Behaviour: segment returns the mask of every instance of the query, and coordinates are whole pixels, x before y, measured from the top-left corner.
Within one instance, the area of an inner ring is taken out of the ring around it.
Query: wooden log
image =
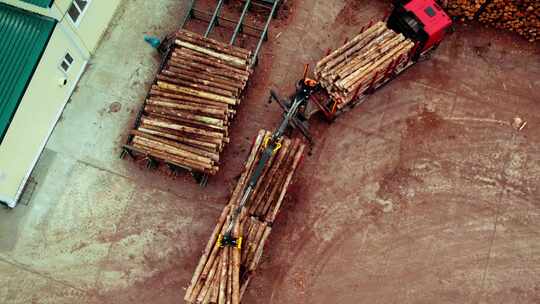
[[[140,137],[145,138],[149,140],[159,142],[163,144],[175,147],[175,148],[183,150],[203,157],[208,158],[216,162],[220,161],[219,160],[219,155],[216,153],[209,152],[205,150],[200,149],[165,139],[136,130],[131,130],[130,134]]]
[[[227,304],[231,304],[232,302],[233,276],[233,261],[232,263],[233,257],[232,252],[232,248],[229,248],[227,252],[229,256],[229,260],[228,271],[227,276],[228,274],[227,283],[227,287],[226,302]]]
[[[240,248],[232,248],[232,255],[233,261],[232,259],[233,264],[232,271],[233,269],[232,278],[232,299],[231,304],[240,304],[240,263],[241,259],[240,254]],[[241,237],[242,226],[239,222],[235,227],[234,233],[237,237]]]
[[[172,57],[168,62],[168,66],[172,66],[178,68],[188,68],[195,71],[200,71],[207,74],[223,77],[229,79],[238,81],[244,84],[246,83],[249,77],[245,75],[231,73],[230,70],[212,67],[195,62],[176,57]]]
[[[248,274],[248,275],[244,281],[243,281],[240,293],[240,298],[242,299],[244,294],[248,287],[251,280],[251,275]]]
[[[367,44],[371,43],[373,39],[380,36],[383,32],[388,30],[384,25],[380,22],[365,31],[361,34],[357,36],[352,40],[355,44],[345,51],[339,54],[336,54],[336,57],[330,60],[320,68],[321,70],[320,74],[325,71],[330,71],[349,58],[354,54],[364,48]]]
[[[152,105],[147,105],[143,108],[146,113],[159,114],[173,118],[180,118],[184,120],[190,120],[202,123],[206,125],[210,125],[214,126],[223,127],[226,125],[226,121],[222,119],[199,115],[179,110],[173,109],[169,107],[165,107]]]
[[[359,41],[363,38],[363,35],[359,35],[354,38],[343,45],[319,61],[316,66],[316,70],[322,68],[326,63],[344,53],[349,49],[352,47]],[[368,34],[377,29],[381,27],[385,27],[384,23],[382,22],[377,22],[363,33]]]
[[[269,223],[273,223],[281,207],[284,198],[289,187],[295,172],[300,162],[304,155],[305,145],[300,145],[294,157],[294,161],[291,167],[290,166],[290,171],[285,181],[281,192],[275,207],[267,217],[266,220]]]
[[[216,174],[218,170],[217,166],[208,167],[208,164],[202,163],[195,161],[179,157],[175,155],[172,155],[162,151],[156,150],[150,147],[136,143],[133,143],[131,147],[135,149],[143,152],[149,155],[158,160],[166,162],[179,167],[183,167],[192,169],[201,172],[207,173],[212,175]]]
[[[203,53],[209,56],[214,57],[226,62],[231,65],[240,68],[245,68],[248,66],[248,62],[243,59],[222,53],[217,52],[208,48],[203,47],[184,41],[178,39],[175,40],[175,44],[198,52]]]
[[[265,230],[265,226],[267,226],[262,222],[258,221],[255,231],[252,235],[252,239],[251,241],[252,245],[251,249],[248,253],[246,259],[246,265],[249,266],[251,264],[256,251],[259,246],[261,240]],[[253,270],[249,268],[250,267],[248,267],[248,270]]]
[[[149,118],[153,118],[166,119],[175,123],[180,124],[187,127],[194,128],[198,130],[214,132],[220,132],[224,137],[228,137],[228,126],[224,126],[222,127],[210,125],[200,122],[176,117],[165,114],[145,112]]]
[[[255,187],[251,196],[251,198],[246,205],[246,208],[249,210],[252,205],[254,204],[255,200],[259,195],[261,188],[264,188],[267,183],[268,180],[271,180],[271,176],[269,179],[267,175],[273,165],[275,159],[277,155],[281,154],[282,151],[286,151],[288,148],[288,144],[289,140],[283,140],[281,150],[280,148],[279,153],[275,153],[271,156],[266,165],[263,169],[263,171],[260,177],[259,181]]]
[[[251,271],[255,271],[259,264],[261,259],[266,242],[267,241],[272,229],[271,227],[264,225],[264,230],[260,240],[258,244],[260,244],[259,245],[253,255],[253,259],[252,259],[250,264],[247,268]]]
[[[224,109],[209,107],[202,106],[198,104],[190,103],[179,103],[173,100],[169,100],[157,98],[151,98],[146,100],[146,104],[151,106],[155,106],[168,108],[177,110],[188,111],[194,113],[208,115],[215,118],[216,117],[222,120],[227,120],[228,116],[226,110]]]
[[[204,257],[206,261],[205,261],[199,274],[196,282],[193,286],[190,296],[185,299],[188,302],[194,302],[202,287],[202,284],[207,277],[212,266],[217,256],[222,253],[222,248],[218,245],[217,240],[220,235],[224,232],[227,226],[227,222],[230,217],[231,207],[228,207],[226,218],[220,227],[217,233],[210,238],[209,245],[211,242],[211,248],[209,252],[206,256],[201,257],[201,261]],[[199,261],[199,266],[201,263]]]
[[[247,220],[247,225],[243,226],[248,228],[244,232],[244,244],[246,244],[242,247],[241,260],[241,264],[243,265],[247,265],[246,260],[251,247],[253,246],[252,241],[254,237],[253,235],[255,230],[254,228],[257,221],[254,217],[249,217]]]
[[[179,92],[169,90],[161,88],[154,84],[150,92],[150,96],[160,97],[161,100],[172,101],[183,102],[187,102],[223,109],[227,111],[230,106],[221,102],[219,102],[202,98],[195,97],[191,95],[179,93]]]
[[[353,69],[358,68],[366,64],[366,61],[368,61],[370,56],[377,56],[373,54],[378,51],[381,52],[382,45],[393,38],[397,36],[397,34],[391,30],[387,30],[372,38],[367,44],[363,45],[361,49],[346,60],[344,60],[331,69],[323,71],[322,75],[327,78],[334,79],[342,78],[348,75],[351,71],[343,76],[343,73],[349,69]]]
[[[244,170],[233,192],[229,201],[229,205],[235,205],[239,197],[241,192],[244,187],[250,173],[254,165],[257,155],[257,150],[258,152],[265,136],[269,133],[263,130],[260,130],[253,144],[248,158],[245,165]]]
[[[170,84],[177,85],[184,87],[188,87],[203,92],[207,92],[218,95],[230,97],[236,97],[234,92],[221,89],[196,83],[196,81],[188,80],[188,81],[176,78],[170,77],[160,74],[156,76],[156,80],[157,79]]]
[[[298,141],[294,141],[291,148],[289,150],[282,152],[285,154],[284,158],[283,166],[279,168],[276,178],[276,182],[270,185],[269,193],[263,205],[262,203],[256,211],[256,214],[261,216],[261,218],[265,218],[268,211],[275,202],[275,199],[279,194],[283,180],[284,180],[287,173],[292,164],[292,158],[291,154],[297,149],[299,143]]]
[[[220,275],[219,294],[218,303],[225,303],[226,301],[227,282],[228,276],[229,254],[228,252],[229,248],[223,248],[222,257],[222,271]]]
[[[343,79],[347,77],[354,72],[359,70],[368,66],[375,60],[379,58],[384,54],[393,49],[405,40],[404,36],[400,34],[396,34],[392,31],[389,31],[384,34],[376,38],[376,42],[366,48],[367,50],[357,57],[352,59],[349,63],[338,70],[334,72],[334,79]]]
[[[201,149],[205,149],[209,152],[219,152],[220,150],[218,144],[201,141],[189,138],[179,136],[172,134],[159,131],[142,127],[138,127],[137,131],[151,135],[158,136],[174,140],[181,143],[188,144]]]
[[[166,144],[161,141],[150,139],[146,137],[140,136],[134,136],[133,143],[149,147],[155,150],[162,151],[176,156],[188,160],[199,162],[202,164],[207,164],[208,168],[212,168],[214,161],[208,157],[205,157],[182,149],[176,146],[177,145]]]
[[[161,81],[157,81],[157,85],[161,88],[172,91],[180,93],[194,96],[215,101],[220,102],[231,105],[236,105],[239,101],[235,98],[228,97],[215,94],[201,91],[186,87],[171,84]]]
[[[194,142],[186,141],[186,143],[197,145],[206,146],[204,143],[208,143],[215,144],[218,148],[222,148],[225,142],[223,138],[218,138],[203,136],[198,134],[194,134],[156,126],[150,125],[143,123],[141,123],[138,128],[138,130],[144,129],[148,129],[156,131],[173,136],[176,138],[171,137],[170,139],[176,140],[180,142],[183,141],[178,138],[191,140]],[[165,137],[167,136],[159,135]]]
[[[209,48],[213,50],[244,59],[244,60],[248,60],[251,55],[251,51],[238,47],[220,42],[216,40],[210,38],[206,38],[192,32],[181,30],[176,33],[176,37],[183,40],[196,44],[200,46]]]
[[[245,82],[240,82],[230,78],[222,76],[212,74],[202,71],[198,71],[187,66],[181,67],[181,68],[174,66],[167,65],[164,71],[169,71],[176,74],[180,74],[192,77],[198,77],[200,79],[214,83],[218,83],[227,86],[234,87],[241,90],[245,87]]]
[[[277,177],[277,171],[281,168],[282,164],[285,159],[286,155],[288,155],[287,151],[289,150],[290,140],[286,140],[288,141],[284,141],[282,148],[277,155],[277,159],[270,172],[268,178],[269,182],[265,183],[264,187],[258,196],[254,196],[253,202],[250,207],[250,214],[254,214],[259,216],[262,214],[258,214],[257,211],[263,204],[263,199],[267,198],[267,193],[271,187],[272,183]]]
[[[203,303],[209,298],[206,298],[210,296],[209,294],[215,278],[217,275],[218,266],[221,264],[221,256],[217,256],[212,267],[211,267],[207,278],[206,278],[204,283],[197,298],[197,303]]]
[[[174,79],[180,79],[186,81],[190,81],[201,84],[206,86],[221,89],[230,92],[232,92],[234,96],[238,96],[240,89],[234,86],[223,84],[219,82],[207,80],[203,78],[199,75],[195,76],[191,75],[187,75],[184,73],[176,73],[172,71],[168,70],[161,70],[161,74]]]
[[[212,285],[211,290],[209,294],[209,297],[206,297],[203,303],[204,304],[213,303],[217,303],[219,295],[219,283],[221,276],[222,270],[222,266],[221,259],[223,259],[223,255],[222,255],[215,276],[214,274],[214,279]]]
[[[227,62],[215,57],[211,57],[203,53],[186,48],[182,48],[180,49],[176,49],[172,54],[173,57],[178,57],[183,59],[197,62],[201,64],[220,69],[228,70],[232,73],[242,75],[249,77],[251,73],[250,71],[243,68],[238,68],[234,66],[229,65]]]
[[[354,92],[356,90],[368,81],[372,81],[371,80],[377,72],[380,78],[384,77],[383,73],[387,66],[394,60],[406,54],[415,46],[411,41],[406,41],[402,43],[397,47],[388,52],[382,57],[368,66],[367,68],[353,73],[348,77],[342,80],[337,82],[337,85],[344,89],[348,93]]]
[[[337,81],[337,85],[341,88],[345,89],[349,92],[355,89],[352,85],[358,82],[359,79],[367,77],[378,67],[385,62],[389,62],[412,48],[412,42],[406,41],[401,43],[396,47],[391,49],[384,53],[384,55],[363,68],[356,71],[352,73],[344,79]]]
[[[212,131],[204,130],[183,125],[171,120],[161,118],[157,118],[153,117],[151,118],[144,116],[141,119],[142,123],[152,126],[181,131],[187,133],[195,134],[214,138],[221,139],[225,137],[223,133]]]

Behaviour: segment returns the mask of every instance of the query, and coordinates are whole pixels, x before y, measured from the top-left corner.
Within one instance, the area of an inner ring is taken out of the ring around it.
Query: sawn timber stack
[[[369,89],[388,79],[388,72],[394,72],[401,69],[410,62],[410,56],[415,44],[412,40],[408,39],[388,28],[384,22],[377,22],[363,31],[344,45],[332,52],[317,63],[315,70],[315,75],[322,86],[336,103],[338,109],[342,108]]]
[[[264,149],[264,137],[271,135],[268,131],[261,130],[254,142],[243,172],[230,198],[229,202],[223,211],[203,252],[186,293],[185,298],[186,303],[227,303],[238,304],[259,264],[265,244],[272,229],[272,225],[280,209],[285,195],[303,155],[305,147],[299,140],[284,139],[281,147],[273,156],[266,167],[253,195],[242,212],[240,219],[234,229],[235,237],[242,237],[241,248],[225,246],[221,247],[218,242],[219,235],[224,233],[232,212],[238,204],[249,177]]]
[[[229,126],[236,113],[236,108],[240,104],[243,92],[251,75],[251,51],[227,44],[184,30],[179,30],[175,35],[169,56],[165,59],[146,98],[141,114],[134,128],[130,133],[130,138],[125,148],[140,153],[152,159],[166,162],[167,164],[210,175],[216,174],[219,168],[221,152],[229,141]]]

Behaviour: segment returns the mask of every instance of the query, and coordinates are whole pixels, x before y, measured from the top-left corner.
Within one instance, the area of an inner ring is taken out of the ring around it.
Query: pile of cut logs
[[[450,15],[468,19],[470,20],[474,19],[474,18],[477,13],[486,2],[486,0],[449,0],[445,2],[444,1],[443,6],[446,6],[446,10]]]
[[[236,112],[235,108],[241,102],[241,95],[251,74],[250,65],[251,52],[250,51],[216,41],[185,30],[181,30],[176,33],[170,54],[158,74],[145,102],[142,114],[130,136],[130,140],[126,148],[140,152],[155,159],[174,165],[212,175],[217,173],[222,150],[229,141],[228,127]]]
[[[189,287],[186,292],[185,301],[189,303],[227,303],[236,304],[240,303],[242,297],[260,262],[265,244],[272,229],[272,224],[275,219],[282,204],[285,195],[304,152],[305,146],[298,140],[283,139],[281,148],[269,161],[250,199],[245,206],[237,222],[234,226],[234,237],[242,237],[241,248],[233,247],[221,247],[218,242],[219,238],[226,230],[232,213],[238,205],[250,175],[262,154],[264,138],[271,133],[261,129],[254,143],[242,174],[232,194],[228,204],[224,209],[213,231],[196,268]]]
[[[344,45],[332,52],[317,63],[314,73],[322,85],[336,102],[339,110],[370,88],[375,87],[388,78],[388,74],[401,68],[409,62],[410,54],[415,44],[410,40],[388,28],[384,22],[377,22],[363,31]]]
[[[540,1],[536,0],[449,0],[447,5],[449,14],[459,17],[471,20],[477,17],[480,22],[502,29],[513,31],[523,36],[531,42],[540,40]]]

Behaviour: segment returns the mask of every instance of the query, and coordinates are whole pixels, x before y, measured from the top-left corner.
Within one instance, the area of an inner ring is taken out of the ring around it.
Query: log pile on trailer
[[[408,64],[412,50],[415,46],[414,42],[389,29],[384,22],[378,22],[363,31],[344,45],[332,52],[317,63],[315,70],[315,74],[320,83],[336,103],[338,109],[342,108],[367,90],[376,86],[388,78],[388,73],[392,73]]]
[[[536,41],[540,39],[540,1],[536,0],[450,0],[447,5],[448,11],[451,15],[472,20],[476,18],[481,22],[495,27],[516,32],[526,38],[531,42]]]
[[[219,238],[225,231],[233,211],[238,205],[249,178],[264,150],[265,137],[270,136],[270,132],[261,130],[254,142],[243,172],[236,186],[213,231],[196,268],[189,287],[186,292],[185,299],[186,303],[229,303],[236,304],[240,303],[242,297],[260,262],[265,244],[272,229],[272,225],[281,207],[285,195],[303,155],[305,145],[298,140],[284,139],[281,147],[267,164],[253,194],[241,214],[240,219],[234,227],[235,237],[242,238],[240,248],[219,245]]]
[[[175,35],[171,51],[161,67],[149,92],[140,116],[125,148],[145,155],[172,165],[211,175],[216,174],[219,168],[220,155],[226,144],[230,141],[228,128],[236,112],[236,108],[241,102],[242,94],[251,74],[251,51],[216,41],[185,30],[180,30]]]

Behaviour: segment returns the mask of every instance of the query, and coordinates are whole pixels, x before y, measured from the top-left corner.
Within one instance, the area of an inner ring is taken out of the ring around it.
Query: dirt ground
[[[345,114],[331,125],[314,121],[311,126],[317,142],[312,156],[307,157],[299,172],[288,201],[275,226],[259,274],[253,282],[244,301],[250,303],[540,303],[540,133],[537,129],[540,122],[540,48],[517,37],[472,25],[458,25],[456,32],[446,39],[430,61],[421,63],[375,94],[364,104]],[[330,48],[335,48],[372,18],[383,17],[386,7],[381,1],[294,1],[283,19],[275,23],[270,41],[265,47],[244,107],[236,124],[265,127],[275,126],[279,118],[278,107],[264,105],[268,88],[277,88],[284,94],[290,93],[295,80],[301,77],[303,63],[314,63]],[[520,133],[509,124],[516,115],[529,123]],[[233,137],[244,137],[249,128],[235,127]]]
[[[438,49],[431,60],[416,65],[370,97],[368,101],[329,124],[315,118],[309,123],[316,142],[312,155],[305,157],[274,227],[259,270],[242,303],[322,303],[540,303],[540,141],[540,44],[531,45],[519,37],[474,25],[459,25]],[[147,170],[143,164],[117,158],[154,75],[160,58],[142,39],[143,34],[162,36],[180,24],[187,1],[160,0],[155,2],[128,0],[124,5],[79,85],[33,175],[38,185],[31,199],[12,212],[0,212],[0,303],[149,303],[156,304],[179,303],[216,220],[238,176],[251,143],[260,128],[273,129],[282,115],[278,105],[266,103],[270,87],[286,95],[291,93],[307,62],[312,65],[330,49],[341,45],[371,19],[382,18],[388,6],[386,1],[350,0],[288,0],[272,24],[261,57],[231,131],[231,145],[226,149],[221,170],[204,189],[195,184],[189,175],[168,176],[166,170]],[[515,116],[527,121],[527,126],[519,132],[510,125]],[[219,27],[211,36],[227,40],[226,31]],[[239,37],[239,44],[252,48],[253,38]],[[215,1],[197,0],[198,7],[209,8]],[[225,14],[239,14],[238,7],[225,9]],[[260,25],[261,15],[249,20]],[[201,31],[201,25],[191,24],[192,29]]]

